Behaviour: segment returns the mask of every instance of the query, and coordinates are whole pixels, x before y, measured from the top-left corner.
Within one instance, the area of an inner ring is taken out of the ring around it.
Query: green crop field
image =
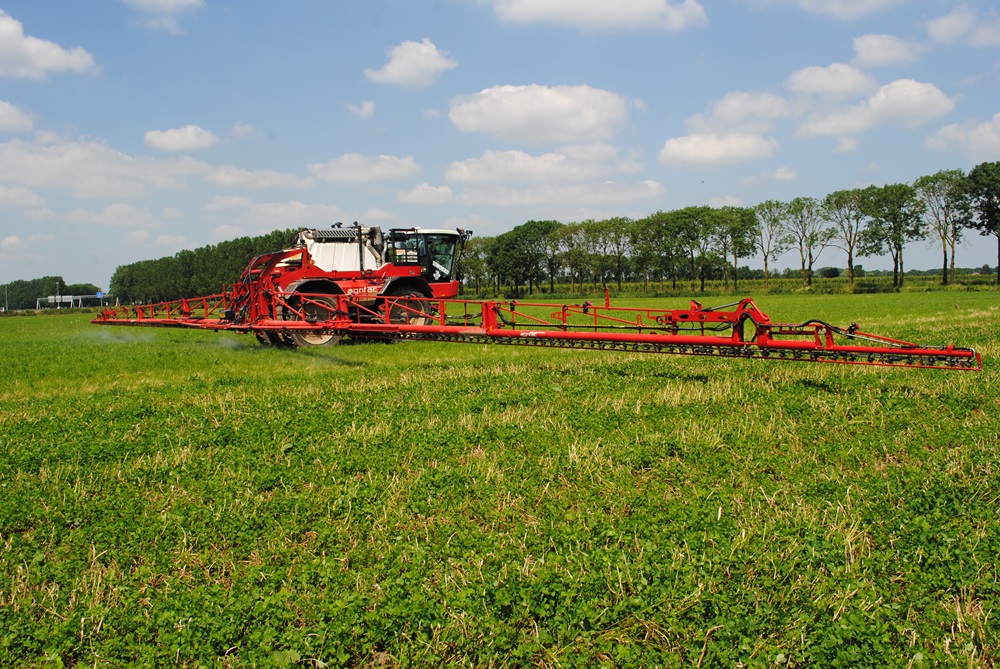
[[[996,667],[1000,654],[1000,293],[945,292],[883,295],[774,295],[758,301],[775,322],[815,318],[922,343],[973,346],[983,354],[985,371],[974,373],[433,343],[369,344],[296,351],[260,348],[252,337],[192,331],[91,326],[86,315],[0,318],[0,666],[571,667]],[[687,307],[679,298],[655,306]]]

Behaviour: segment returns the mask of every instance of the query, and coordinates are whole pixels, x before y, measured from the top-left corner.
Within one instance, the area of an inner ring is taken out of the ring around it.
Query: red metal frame
[[[954,346],[926,346],[860,331],[855,323],[845,329],[816,320],[798,324],[774,323],[749,299],[712,309],[692,301],[689,309],[657,309],[613,307],[607,295],[603,306],[516,302],[476,301],[406,297],[382,297],[374,307],[367,293],[363,304],[352,294],[325,295],[282,292],[273,282],[273,266],[303,250],[295,250],[256,259],[228,294],[142,306],[107,309],[92,322],[96,324],[184,327],[286,336],[296,333],[330,334],[367,337],[576,348],[869,365],[960,370],[982,370],[982,358],[974,349]]]

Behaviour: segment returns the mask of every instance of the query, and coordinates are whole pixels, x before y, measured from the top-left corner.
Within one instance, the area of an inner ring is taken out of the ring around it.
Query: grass
[[[354,345],[304,351],[262,349],[248,336],[170,330],[98,328],[82,317],[0,319],[4,350],[0,389],[0,666],[654,666],[995,667],[1000,653],[997,617],[1000,489],[1000,317],[995,294],[970,292],[887,295],[768,296],[759,305],[776,321],[824,320],[923,343],[975,346],[985,357],[983,373],[965,373],[428,343]]]

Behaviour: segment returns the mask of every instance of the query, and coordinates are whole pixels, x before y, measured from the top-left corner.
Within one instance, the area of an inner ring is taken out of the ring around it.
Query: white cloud
[[[388,62],[379,70],[365,69],[365,75],[370,81],[399,85],[406,88],[422,88],[431,85],[443,72],[457,67],[458,62],[447,57],[446,52],[439,51],[429,39],[425,38],[420,42],[406,41],[387,49]]]
[[[550,87],[538,85],[515,86],[505,85],[485,89],[477,93],[452,99],[449,118],[460,131],[487,134],[507,141],[529,143],[549,143],[599,142],[611,138],[627,119],[630,105],[625,98],[615,93],[583,85]]]
[[[951,124],[944,127],[932,136],[925,139],[925,145],[932,149],[941,150],[957,149],[963,152],[974,162],[985,161],[995,159],[1000,153],[1000,113],[996,113],[989,121],[981,123],[973,120],[962,124]]]
[[[119,199],[141,197],[151,190],[180,189],[188,177],[204,175],[209,169],[207,165],[187,157],[166,159],[136,158],[110,148],[99,142],[72,142],[49,136],[46,143],[28,142],[16,139],[0,144],[0,182],[24,185],[30,187],[53,187],[70,189],[77,197]]]
[[[791,115],[791,110],[786,100],[780,96],[762,92],[731,92],[713,104],[711,112],[707,117],[699,114],[686,119],[685,124],[690,132],[697,134],[743,132],[748,133],[762,133],[770,129],[775,121]]]
[[[841,20],[850,20],[902,4],[907,0],[759,0],[755,4],[761,5],[784,4],[792,4],[807,12],[825,15]]]
[[[853,66],[841,63],[834,63],[825,67],[812,66],[798,70],[788,77],[785,84],[788,89],[801,95],[816,95],[831,99],[844,99],[865,95],[877,89],[877,82],[871,77]]]
[[[661,150],[659,157],[661,164],[675,166],[716,166],[733,164],[771,157],[779,146],[775,139],[752,133],[732,133],[727,135],[707,134],[695,134],[668,139]]]
[[[233,126],[231,133],[234,138],[239,139],[260,139],[264,134],[257,128],[250,124],[238,121]]]
[[[66,49],[53,42],[25,35],[21,23],[0,9],[0,76],[41,80],[50,72],[93,72],[97,70],[93,56],[81,47]]]
[[[206,181],[219,186],[230,187],[239,187],[256,189],[279,188],[289,188],[306,189],[314,186],[314,181],[309,178],[302,178],[297,176],[269,170],[251,171],[230,166],[222,166],[215,169],[204,177]]]
[[[43,209],[46,205],[43,198],[29,189],[22,186],[8,186],[0,185],[0,207],[9,207],[26,210],[35,209]]]
[[[966,5],[959,5],[948,14],[929,20],[926,25],[927,31],[931,38],[938,42],[947,43],[953,43],[970,34],[977,24],[977,14],[974,9]]]
[[[148,209],[123,203],[117,203],[106,206],[102,211],[93,212],[78,208],[65,215],[62,220],[69,223],[81,225],[93,225],[117,227],[148,227],[157,225],[157,222]]]
[[[995,14],[991,14],[990,20],[982,18],[976,9],[968,5],[959,5],[948,14],[929,20],[926,25],[928,33],[933,40],[943,43],[955,43],[960,41],[969,46],[985,48],[1000,46],[1000,23]]]
[[[334,222],[345,220],[356,220],[341,208],[334,205],[309,203],[293,200],[287,202],[257,203],[245,199],[238,207],[234,199],[227,211],[236,212],[241,225],[253,229],[263,229],[270,230],[274,228],[275,221],[281,221],[282,227],[293,227],[328,226]],[[222,211],[220,207],[213,211]]]
[[[857,138],[853,137],[840,137],[833,151],[836,154],[852,153],[857,151],[859,147],[859,142]]]
[[[786,166],[782,166],[775,171],[772,176],[774,180],[781,181],[794,181],[798,179],[798,174],[795,169]]]
[[[708,21],[704,8],[697,0],[682,0],[676,3],[665,0],[494,0],[494,9],[500,20],[516,23],[548,22],[559,25],[589,29],[649,29],[679,31],[689,28],[707,25]]]
[[[805,136],[832,135],[854,135],[876,125],[888,124],[914,128],[952,111],[956,104],[934,85],[907,79],[900,79],[883,86],[865,101],[842,109],[832,109],[815,113],[807,117],[799,129],[799,134]]]
[[[405,191],[401,191],[396,195],[399,202],[410,204],[423,204],[430,205],[447,204],[453,202],[455,198],[452,189],[448,186],[432,186],[426,183],[422,183],[409,190]]]
[[[727,206],[740,207],[744,205],[744,201],[739,197],[731,195],[725,195],[710,198],[708,202],[709,206],[715,209],[719,209]]]
[[[196,10],[204,7],[204,0],[121,0],[126,5],[145,16],[139,23],[144,27],[155,30],[160,30],[173,34],[180,34],[178,18],[183,13]]]
[[[245,209],[253,206],[254,202],[251,198],[239,196],[214,196],[205,206],[205,211],[221,211],[228,210]]]
[[[54,236],[50,234],[36,234],[23,238],[16,234],[5,236],[0,242],[0,250],[7,251],[22,251],[28,247],[38,242],[46,242],[54,240]]]
[[[451,182],[468,183],[560,183],[585,181],[614,173],[631,173],[638,170],[633,160],[619,160],[619,153],[616,148],[605,144],[596,145],[570,146],[539,155],[533,155],[520,151],[487,151],[480,157],[452,163],[446,171],[446,179]]]
[[[367,119],[373,117],[375,112],[375,102],[371,100],[363,101],[360,105],[356,105],[349,103],[345,105],[345,106],[351,114],[360,119]]]
[[[218,142],[218,137],[213,133],[196,125],[187,125],[183,127],[161,131],[155,130],[147,131],[144,135],[144,141],[149,146],[167,152],[181,152],[202,149],[213,145]]]
[[[915,42],[907,41],[891,35],[877,34],[868,34],[854,38],[853,47],[856,55],[852,62],[859,67],[876,67],[901,64],[909,64],[917,62],[920,58],[923,47]]]
[[[12,104],[5,101],[0,101],[0,132],[15,132],[30,131],[33,127],[33,118]]]
[[[227,224],[222,224],[213,229],[212,237],[216,240],[227,240],[234,239],[241,236],[245,236],[246,234],[243,229],[235,225]]]
[[[308,165],[308,169],[318,179],[329,182],[346,183],[362,183],[407,178],[419,174],[422,170],[412,156],[400,157],[388,155],[380,155],[374,158],[355,153],[348,153],[325,163]]]
[[[987,48],[1000,46],[1000,21],[994,21],[994,22],[977,26],[969,36],[968,43],[970,46]]]
[[[542,185],[524,188],[513,188],[501,186],[476,186],[464,188],[460,196],[462,202],[472,205],[486,205],[500,207],[600,206],[614,204],[623,204],[640,200],[660,197],[664,191],[662,185],[652,180],[646,180],[639,183],[618,183],[611,181],[594,184],[589,183],[564,186],[552,185]]]

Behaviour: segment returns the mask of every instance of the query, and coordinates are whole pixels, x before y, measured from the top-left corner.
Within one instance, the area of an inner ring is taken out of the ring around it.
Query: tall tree
[[[870,193],[869,189],[838,190],[826,196],[822,205],[824,217],[833,224],[830,244],[844,251],[847,256],[848,279],[849,285],[853,287],[855,282],[855,266],[854,262],[868,217],[866,213],[866,201]]]
[[[602,221],[598,224],[600,232],[606,239],[605,247],[610,256],[609,260],[615,274],[618,290],[622,291],[623,279],[627,271],[627,267],[632,251],[631,245],[633,221],[625,217],[616,217]]]
[[[753,210],[748,208],[732,206],[725,206],[714,211],[716,220],[715,235],[718,250],[723,260],[725,286],[728,291],[729,284],[729,266],[727,259],[732,257],[733,281],[733,289],[738,291],[738,259],[753,253],[753,244],[752,239],[756,223],[756,218]]]
[[[866,199],[866,213],[871,217],[871,223],[866,227],[862,245],[865,250],[864,255],[877,255],[888,251],[893,261],[893,286],[898,289],[902,287],[904,279],[904,264],[903,253],[906,243],[923,238],[925,231],[923,216],[925,205],[917,196],[916,188],[908,184],[889,184],[880,188],[874,187],[868,190],[871,196]]]
[[[701,293],[705,288],[706,274],[714,248],[714,233],[717,224],[717,220],[711,208],[706,206],[693,206],[677,210],[673,216],[680,245],[689,261],[692,290],[699,279]]]
[[[925,204],[925,219],[928,231],[941,241],[943,261],[942,268],[942,286],[955,281],[955,248],[961,237],[962,229],[970,223],[971,212],[970,201],[965,174],[961,169],[942,170],[934,174],[920,177],[913,184],[916,189],[917,195]]]
[[[785,227],[785,221],[788,211],[788,204],[775,200],[767,200],[754,207],[757,223],[752,235],[751,240],[754,250],[762,255],[764,268],[764,289],[769,288],[769,263],[776,260],[788,250],[789,244]]]
[[[985,236],[992,235],[998,238],[998,247],[997,285],[1000,285],[1000,161],[980,163],[970,171],[967,182],[975,216],[972,226],[979,230],[981,235]]]
[[[611,238],[608,234],[608,227],[604,221],[586,220],[583,224],[583,243],[586,250],[595,290],[599,279],[602,287],[606,287],[607,277],[611,271],[612,259]]]
[[[827,227],[820,204],[814,197],[800,197],[790,201],[785,222],[785,231],[793,246],[798,249],[801,263],[801,271],[804,287],[812,285],[814,263],[830,240],[832,230]]]
[[[489,255],[493,237],[472,237],[465,243],[460,266],[463,274],[463,280],[466,284],[471,281],[475,286],[476,295],[482,294],[484,285],[488,284],[490,276],[486,260]]]
[[[576,291],[577,282],[582,284],[584,275],[589,271],[589,264],[588,255],[584,241],[584,226],[580,223],[570,223],[555,231],[555,236],[558,244],[560,264],[568,270],[570,277],[572,291]]]
[[[523,224],[515,227],[511,232],[518,238],[518,248],[521,255],[521,262],[524,276],[528,283],[529,295],[540,282],[548,273],[551,287],[555,268],[555,254],[550,255],[551,248],[547,240],[561,224],[553,220],[540,221],[530,220]]]

